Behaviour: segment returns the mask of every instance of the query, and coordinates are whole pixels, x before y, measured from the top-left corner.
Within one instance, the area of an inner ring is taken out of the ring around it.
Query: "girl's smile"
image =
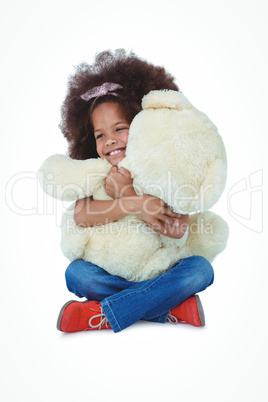
[[[105,159],[115,167],[125,156],[125,153],[128,140],[129,124],[124,116],[118,103],[112,102],[105,102],[96,107],[92,114],[92,123],[93,123],[97,152],[100,157]]]

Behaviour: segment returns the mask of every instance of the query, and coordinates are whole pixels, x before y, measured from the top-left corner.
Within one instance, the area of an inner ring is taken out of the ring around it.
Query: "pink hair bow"
[[[123,88],[120,84],[106,82],[100,86],[95,87],[89,90],[85,93],[79,96],[84,100],[87,101],[91,99],[92,98],[94,98],[102,96],[109,94],[110,95],[118,96],[118,94],[110,91]]]

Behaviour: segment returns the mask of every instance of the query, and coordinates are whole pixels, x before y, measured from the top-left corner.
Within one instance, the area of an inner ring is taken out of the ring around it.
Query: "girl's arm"
[[[181,238],[187,230],[188,220],[188,215],[182,215],[174,213],[161,199],[149,195],[137,196],[133,187],[132,179],[130,174],[126,169],[122,168],[112,167],[106,179],[106,193],[115,200],[106,201],[94,200],[91,198],[82,199],[76,202],[74,218],[76,225],[83,227],[99,225],[103,225],[117,220],[129,215],[135,215],[139,217],[146,223],[156,231],[173,238]]]
[[[128,215],[133,215],[137,216],[156,231],[173,238],[180,238],[184,235],[183,228],[180,224],[180,219],[181,215],[175,213],[168,207],[164,203],[161,199],[145,194],[146,195],[139,196],[123,197],[118,199],[106,201],[94,200],[91,197],[79,200],[76,203],[74,217],[76,225],[83,227],[108,224],[107,223],[116,221]]]
[[[106,201],[98,200],[93,200],[91,196],[87,198],[81,199],[76,202],[74,214],[74,218],[76,225],[83,227],[93,226],[98,225],[103,225],[120,219],[130,214],[134,210],[133,203],[134,205],[134,200],[130,198],[125,198]]]
[[[129,171],[123,168],[119,168],[113,166],[110,170],[108,175],[106,179],[106,193],[111,197],[115,199],[116,198],[135,196],[137,195],[133,187],[133,181],[131,175]],[[176,238],[182,238],[186,231],[187,231],[189,215],[184,215],[177,214],[171,216],[177,219],[170,224],[165,221],[160,222],[163,227],[162,233],[169,237]],[[164,229],[166,231],[164,234]]]

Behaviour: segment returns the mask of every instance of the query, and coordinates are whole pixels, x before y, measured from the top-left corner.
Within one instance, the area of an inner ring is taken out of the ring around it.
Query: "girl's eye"
[[[119,131],[126,130],[126,127],[119,127],[121,128],[117,128],[116,131]]]
[[[98,139],[102,137],[103,136],[105,135],[101,134],[98,134],[96,137],[96,139]]]

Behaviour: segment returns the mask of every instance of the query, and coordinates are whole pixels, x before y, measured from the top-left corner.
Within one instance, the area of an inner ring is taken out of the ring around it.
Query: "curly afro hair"
[[[61,108],[61,122],[59,126],[69,145],[68,152],[70,157],[76,159],[81,159],[98,158],[97,154],[94,133],[91,118],[92,111],[101,103],[106,102],[116,102],[120,104],[123,113],[129,124],[141,109],[141,101],[144,95],[153,90],[169,89],[179,91],[178,87],[175,83],[174,77],[169,74],[163,67],[155,66],[142,59],[137,57],[133,52],[128,53],[123,49],[118,49],[113,53],[109,50],[100,53],[96,55],[94,64],[90,65],[84,62],[77,66],[75,74],[69,77],[67,92],[66,97]],[[105,81],[119,84],[124,87],[116,91],[119,96],[106,95],[94,100],[84,101],[80,96],[93,87],[102,85]]]

